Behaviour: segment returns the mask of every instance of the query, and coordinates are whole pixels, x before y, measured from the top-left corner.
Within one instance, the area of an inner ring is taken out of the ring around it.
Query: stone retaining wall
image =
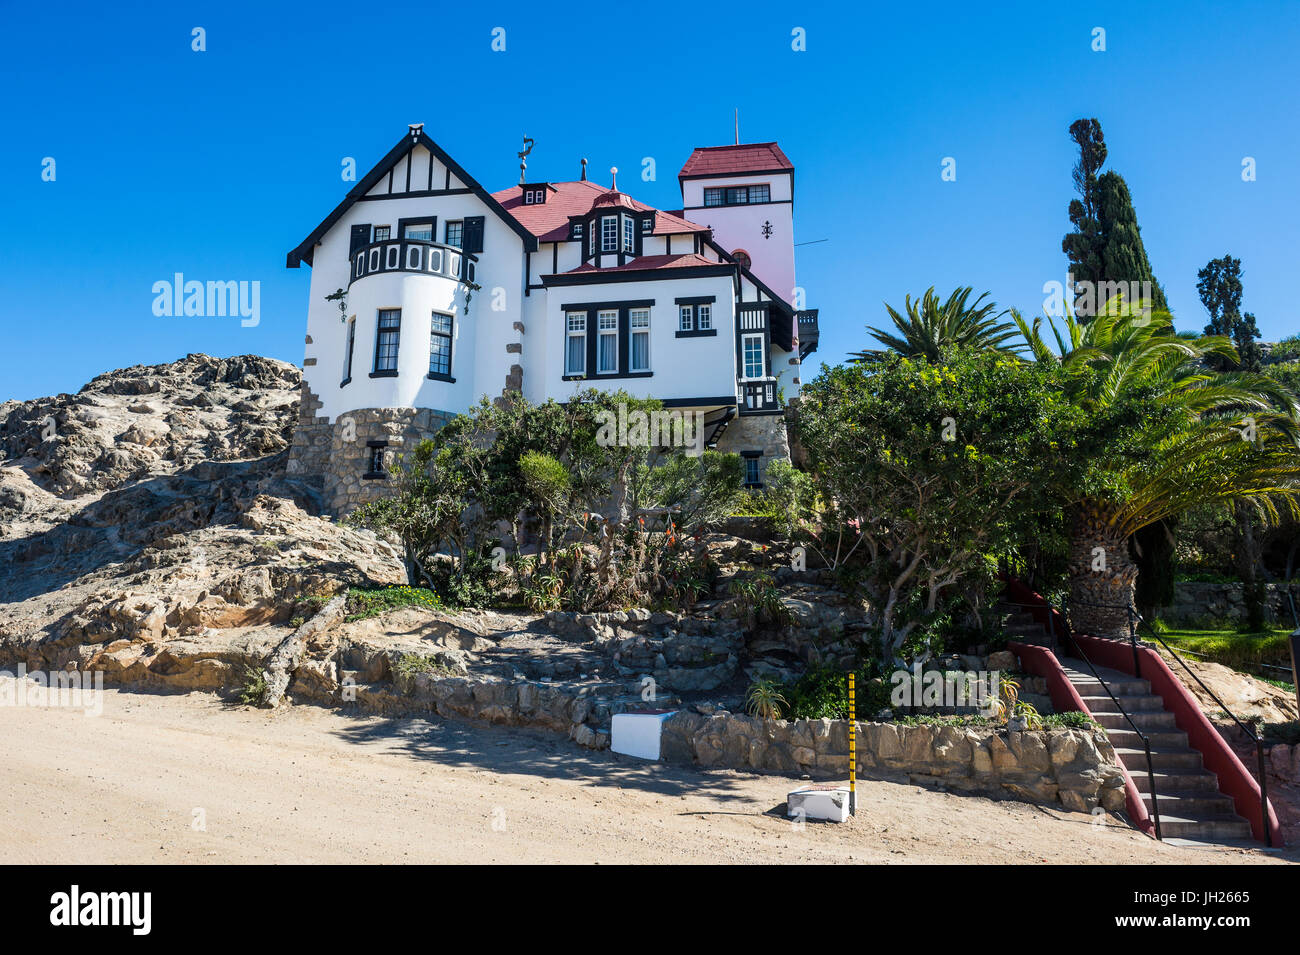
[[[1112,812],[1124,808],[1123,774],[1103,730],[1064,729],[1014,733],[995,727],[858,723],[857,728],[858,773],[864,777],[905,778],[913,782],[928,780],[956,790],[1008,794],[1035,802],[1060,803],[1070,811],[1089,811],[1099,805]],[[713,767],[829,778],[847,778],[848,721],[815,720],[767,721],[731,713],[706,714],[684,710],[664,721],[662,751],[666,761]]]
[[[1247,619],[1241,583],[1176,582],[1175,587],[1174,603],[1162,613],[1163,618],[1172,623],[1192,623],[1224,620],[1237,622]],[[1270,584],[1266,586],[1265,599],[1268,619],[1288,626],[1292,621],[1287,595],[1287,588],[1283,585]],[[1300,587],[1296,587],[1297,603],[1300,607]]]

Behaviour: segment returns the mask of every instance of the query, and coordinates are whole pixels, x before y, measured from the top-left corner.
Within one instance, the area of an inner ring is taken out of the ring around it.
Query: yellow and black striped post
[[[856,719],[855,700],[856,695],[855,686],[855,674],[851,671],[848,675],[848,688],[849,692],[848,709],[849,720],[848,729],[849,763],[849,809],[850,815],[856,815],[856,734],[855,723]]]

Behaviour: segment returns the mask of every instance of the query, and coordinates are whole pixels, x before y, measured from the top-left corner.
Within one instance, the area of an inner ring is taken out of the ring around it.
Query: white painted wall
[[[526,393],[534,402],[552,398],[563,401],[592,385],[592,381],[564,381],[565,304],[654,300],[651,310],[650,377],[609,379],[593,383],[611,390],[622,389],[635,396],[669,399],[734,395],[736,384],[734,289],[730,276],[719,276],[555,287],[546,291],[545,321],[537,335],[530,323],[524,348],[527,358]],[[711,337],[677,338],[678,310],[674,298],[715,295],[713,318],[719,334]],[[541,381],[529,389],[530,376]]]

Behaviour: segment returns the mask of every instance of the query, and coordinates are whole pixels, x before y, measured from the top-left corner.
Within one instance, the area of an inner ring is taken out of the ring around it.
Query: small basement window
[[[362,475],[363,479],[387,479],[386,462],[387,442],[372,441],[367,444],[367,471]]]
[[[761,472],[760,468],[761,452],[742,451],[744,467],[744,486],[750,488],[761,487]]]

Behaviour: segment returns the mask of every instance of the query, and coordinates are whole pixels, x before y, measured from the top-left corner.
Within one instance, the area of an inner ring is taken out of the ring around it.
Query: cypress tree
[[[1063,238],[1062,248],[1068,257],[1075,282],[1092,283],[1087,293],[1076,290],[1076,309],[1083,298],[1098,309],[1105,303],[1099,301],[1101,283],[1139,283],[1150,282],[1152,299],[1146,304],[1157,310],[1167,309],[1167,302],[1163,290],[1155,278],[1142,241],[1130,191],[1122,176],[1114,171],[1099,173],[1108,153],[1099,121],[1095,119],[1079,119],[1070,126],[1070,135],[1079,148],[1079,159],[1073,170],[1073,180],[1080,197],[1069,204],[1069,218],[1075,229]],[[1089,315],[1079,315],[1081,321],[1086,321]]]

